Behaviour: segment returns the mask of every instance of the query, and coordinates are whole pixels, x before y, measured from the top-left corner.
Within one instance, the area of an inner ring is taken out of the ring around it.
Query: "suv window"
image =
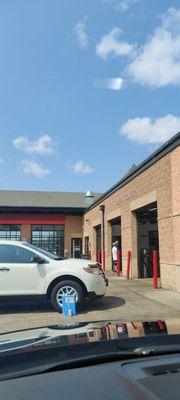
[[[32,263],[35,253],[32,252],[21,247],[12,245],[0,245],[0,263]]]

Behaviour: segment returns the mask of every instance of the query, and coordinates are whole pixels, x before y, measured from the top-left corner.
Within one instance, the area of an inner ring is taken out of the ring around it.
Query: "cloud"
[[[94,172],[94,169],[93,168],[89,166],[90,165],[84,162],[86,161],[77,161],[73,166],[73,170],[75,173],[79,173],[90,174]]]
[[[138,2],[142,0],[102,0],[102,3],[107,3],[112,4],[114,10],[119,11],[117,12],[121,12],[123,13],[129,10],[131,6],[132,6]]]
[[[131,3],[127,0],[123,0],[121,1],[116,5],[114,7],[117,11],[124,12],[128,10],[129,8],[129,3]]]
[[[101,79],[95,79],[94,82],[94,87],[104,88],[116,91],[120,91],[122,89],[123,83],[123,79],[119,77],[115,78],[111,78]]]
[[[47,168],[46,168],[38,163],[32,160],[24,160],[20,163],[22,164],[24,173],[29,174],[35,175],[35,176],[39,177],[43,177],[50,174],[52,172]]]
[[[82,49],[86,49],[88,44],[88,36],[86,30],[86,19],[87,19],[86,17],[79,21],[78,21],[74,29],[74,31],[76,38],[77,42],[78,42]]]
[[[133,45],[120,41],[119,38],[121,31],[119,28],[114,27],[109,33],[104,35],[99,42],[96,47],[96,51],[97,55],[106,60],[109,55],[118,56],[125,56],[129,55],[132,51],[133,49]]]
[[[55,152],[54,143],[52,137],[46,134],[47,135],[40,136],[37,140],[31,141],[25,136],[20,136],[13,140],[13,143],[14,147],[27,153],[49,154],[53,154]]]
[[[128,11],[126,10],[130,10],[128,9],[140,0],[122,0],[118,2],[114,5],[114,9],[120,12],[123,12],[121,13]]]
[[[171,137],[180,130],[180,117],[174,116],[170,114],[163,117],[153,120],[147,117],[141,118],[130,119],[125,123],[121,126],[120,133],[124,135],[128,139],[138,142],[139,144],[150,143],[163,143]]]
[[[128,65],[127,70],[131,78],[142,85],[146,85],[154,87],[162,87],[171,84],[180,84],[180,11],[172,7],[161,17],[161,24],[155,31],[142,48],[139,48],[137,53],[132,62]]]
[[[180,9],[177,9],[173,7],[170,7],[166,13],[161,16],[161,18],[162,24],[165,29],[169,29],[175,33],[180,32],[180,24],[179,26],[180,20]]]

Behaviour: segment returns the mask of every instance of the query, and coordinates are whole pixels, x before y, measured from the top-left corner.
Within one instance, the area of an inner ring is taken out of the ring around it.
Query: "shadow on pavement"
[[[86,304],[85,304],[82,306],[80,311],[87,312],[91,311],[106,310],[120,307],[121,306],[125,305],[125,301],[123,298],[114,296],[109,296],[107,295],[101,299],[89,300],[87,300]]]
[[[43,313],[56,313],[51,304],[52,303],[39,303],[33,304],[35,303],[22,304],[18,303],[14,304],[7,303],[5,304],[1,304],[0,307],[0,315],[18,314]],[[125,300],[123,298],[114,296],[106,296],[101,299],[94,299],[92,300],[86,299],[83,305],[80,307],[77,314],[84,313],[91,311],[106,310],[110,309],[117,308],[124,305],[125,304]]]
[[[11,314],[20,314],[41,313],[45,313],[56,312],[50,303],[46,303],[30,304],[21,304],[17,303],[19,304],[1,304],[0,307],[0,315]]]

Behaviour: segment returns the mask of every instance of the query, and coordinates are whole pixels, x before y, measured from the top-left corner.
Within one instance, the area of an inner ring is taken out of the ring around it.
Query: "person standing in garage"
[[[112,253],[113,267],[113,272],[117,272],[117,247],[115,243],[113,243],[112,248]]]

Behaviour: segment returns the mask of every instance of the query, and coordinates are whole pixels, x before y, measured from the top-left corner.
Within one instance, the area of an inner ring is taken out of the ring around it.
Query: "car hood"
[[[157,338],[159,336],[169,338],[174,335],[180,335],[180,319],[167,319],[169,320],[123,322],[118,320],[91,322],[67,323],[49,326],[39,327],[31,329],[15,331],[6,333],[0,334],[0,356],[4,354],[31,351],[35,349],[48,349],[56,347],[83,345],[93,343],[95,344],[116,341],[120,342],[124,339],[128,340],[128,344],[138,338],[140,343],[143,343],[145,337],[152,338],[152,344],[153,342],[153,338]]]
[[[97,264],[96,262],[94,263],[93,261],[85,259],[77,258],[67,258],[69,259],[65,259],[64,258],[63,263],[72,264],[76,265],[76,264],[84,266],[83,265],[93,264]]]
[[[83,267],[87,267],[89,265],[96,264],[89,260],[85,259],[71,258],[67,258],[69,259],[65,259],[58,261],[60,260],[53,260],[52,259],[51,264],[53,264],[56,268],[59,262],[60,262],[60,266],[66,267],[68,268],[82,269]]]

